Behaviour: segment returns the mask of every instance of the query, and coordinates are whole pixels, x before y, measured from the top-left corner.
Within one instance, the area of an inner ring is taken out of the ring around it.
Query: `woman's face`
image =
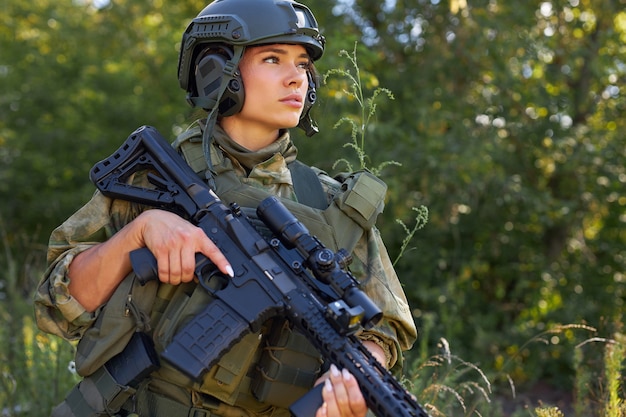
[[[244,104],[241,111],[235,115],[223,118],[222,126],[232,139],[249,149],[256,150],[268,145],[278,137],[278,130],[297,126],[301,115],[308,86],[307,71],[311,64],[310,57],[302,45],[280,44],[247,47],[239,65],[245,93]]]

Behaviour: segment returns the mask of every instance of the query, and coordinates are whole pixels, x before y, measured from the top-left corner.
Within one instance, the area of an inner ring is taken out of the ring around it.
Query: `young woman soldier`
[[[199,381],[190,379],[165,362],[134,386],[122,386],[103,370],[103,364],[126,347],[131,336],[138,332],[149,336],[159,354],[179,328],[211,299],[194,280],[195,253],[200,252],[212,260],[224,274],[232,276],[233,270],[222,253],[200,229],[173,213],[106,197],[97,191],[91,200],[52,233],[48,253],[49,265],[36,296],[35,311],[40,328],[70,340],[79,340],[76,357],[77,371],[85,377],[53,412],[53,416],[113,415],[128,416],[289,416],[287,406],[317,383],[324,383],[323,404],[315,416],[365,416],[368,408],[353,376],[332,366],[328,370],[315,350],[283,320],[274,317],[257,333],[240,341]],[[335,250],[348,245],[355,259],[350,268],[368,294],[381,308],[385,316],[379,325],[358,335],[381,363],[396,370],[402,367],[402,351],[410,348],[417,334],[403,292],[372,219],[357,218],[342,204],[340,183],[317,170],[312,178],[295,169],[297,151],[286,130],[299,125],[310,135],[316,131],[308,112],[315,100],[316,76],[313,63],[323,55],[324,40],[308,7],[291,0],[217,0],[207,6],[188,26],[182,41],[177,75],[190,103],[207,111],[207,117],[175,141],[175,146],[195,171],[205,178],[224,202],[254,207],[264,195],[277,195],[299,211],[298,219]],[[128,256],[130,251],[147,246],[157,259],[159,284],[142,286],[136,284]],[[379,213],[383,195],[365,204]],[[319,220],[333,217],[340,220],[319,227]],[[322,198],[311,198],[310,189],[322,189]],[[303,192],[302,179],[309,183]],[[280,363],[277,371],[270,362]]]

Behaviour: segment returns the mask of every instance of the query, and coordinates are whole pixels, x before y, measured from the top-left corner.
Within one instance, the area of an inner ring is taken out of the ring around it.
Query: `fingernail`
[[[349,381],[352,377],[352,375],[349,371],[345,369],[343,369],[342,372],[342,374],[344,381]]]
[[[234,276],[234,271],[231,265],[227,265],[226,268],[228,274],[232,279]]]
[[[337,367],[333,364],[331,364],[330,371],[331,369],[331,373],[334,377],[338,377],[340,374],[340,373]]]
[[[327,392],[331,393],[333,390],[332,384],[329,379],[326,379],[324,388]]]

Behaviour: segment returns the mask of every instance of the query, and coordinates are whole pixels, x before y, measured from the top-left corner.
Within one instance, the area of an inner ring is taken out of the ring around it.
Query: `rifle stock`
[[[210,261],[200,254],[196,255],[196,275],[204,289],[216,298],[176,335],[161,356],[192,378],[198,378],[215,364],[221,355],[248,333],[257,331],[266,320],[277,315],[285,317],[311,342],[327,361],[352,373],[358,382],[369,408],[379,417],[429,417],[417,401],[370,353],[355,334],[359,329],[371,327],[382,317],[382,312],[359,288],[357,280],[340,266],[343,255],[327,249],[274,196],[263,200],[256,212],[275,237],[267,240],[259,234],[236,204],[227,207],[153,127],[143,126],[135,131],[113,155],[95,165],[89,175],[102,193],[108,196],[149,205],[175,212],[200,227],[226,256],[235,272],[234,278],[224,277]],[[156,279],[156,259],[146,248],[131,252],[133,268],[141,282]],[[317,386],[291,407],[292,414],[297,417],[312,417],[321,403],[321,386]],[[143,170],[150,170],[148,177],[154,189],[129,185],[130,175]]]

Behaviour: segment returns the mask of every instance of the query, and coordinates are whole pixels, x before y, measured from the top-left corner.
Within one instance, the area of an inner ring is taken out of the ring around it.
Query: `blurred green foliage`
[[[523,343],[561,323],[588,323],[602,335],[610,335],[623,309],[626,272],[626,23],[625,0],[475,1],[396,0],[392,1],[320,0],[310,4],[327,39],[327,50],[318,67],[321,73],[352,67],[339,51],[352,52],[357,41],[360,73],[366,95],[378,88],[389,89],[395,100],[381,100],[366,132],[368,166],[396,160],[401,166],[387,166],[381,175],[389,186],[387,206],[379,225],[393,260],[399,252],[406,234],[396,220],[411,222],[414,206],[427,205],[430,219],[396,265],[423,336],[407,357],[425,359],[442,336],[451,342],[457,355],[491,373],[509,375],[517,385],[544,379],[567,388],[574,382],[573,347],[581,335],[572,329],[554,334],[539,351]],[[178,84],[176,71],[180,38],[189,20],[206,4],[197,0],[140,2],[116,0],[97,8],[88,0],[3,0],[0,9],[0,213],[10,247],[18,247],[24,234],[37,246],[27,253],[41,258],[49,231],[86,201],[95,189],[86,176],[93,163],[108,156],[138,125],[151,124],[172,140],[195,116]],[[333,163],[340,158],[358,158],[343,146],[352,139],[349,126],[333,127],[342,116],[358,120],[359,106],[344,92],[350,89],[343,77],[328,77],[313,113],[322,133],[310,139],[294,131],[302,160],[332,172]],[[9,277],[0,271],[0,303],[6,303]],[[35,288],[32,278],[21,295],[26,296]]]

